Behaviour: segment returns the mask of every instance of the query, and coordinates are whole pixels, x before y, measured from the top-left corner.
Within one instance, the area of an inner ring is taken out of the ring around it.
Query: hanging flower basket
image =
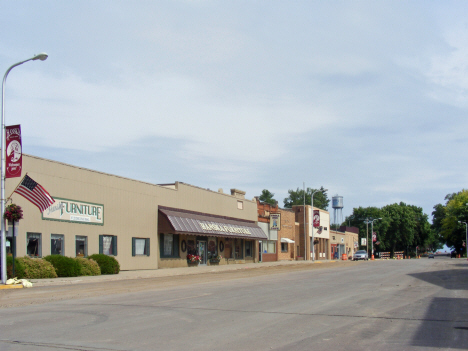
[[[9,222],[18,221],[22,219],[23,219],[23,211],[21,207],[15,204],[11,204],[6,207],[4,215],[4,218],[8,220]]]

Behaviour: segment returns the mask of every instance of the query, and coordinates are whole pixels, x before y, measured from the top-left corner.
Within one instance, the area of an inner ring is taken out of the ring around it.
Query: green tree
[[[468,223],[468,190],[463,189],[463,190],[455,194],[447,195],[446,198],[448,200],[444,210],[444,215],[440,222],[441,224],[440,233],[447,246],[454,248],[458,252],[466,251],[463,247],[463,243],[466,239],[466,229],[464,223],[459,223],[459,221],[466,222]],[[440,215],[437,219],[440,220]],[[438,209],[440,211],[439,206]]]
[[[291,208],[295,205],[304,205],[304,190],[297,188],[297,190],[288,190],[289,196],[284,199],[284,208]],[[316,207],[324,210],[328,210],[328,206],[330,201],[327,195],[327,190],[322,186],[314,196],[314,207]],[[307,188],[305,194],[305,205],[311,205],[311,196],[313,192],[317,191],[317,189]]]
[[[346,218],[345,225],[349,224],[351,226],[359,228],[359,246],[361,242],[361,238],[367,238],[368,236],[369,241],[368,245],[370,251],[371,245],[370,240],[372,240],[371,228],[373,227],[365,221],[383,217],[382,210],[376,207],[360,207],[358,208],[354,208],[352,215]],[[386,227],[380,220],[374,222],[374,230],[377,234],[377,240],[380,244],[375,248],[379,251],[385,250],[386,246],[385,240],[382,239],[384,234],[381,229]],[[360,248],[362,249],[366,249],[367,245]]]
[[[274,198],[274,193],[272,193],[268,190],[267,189],[263,189],[261,195],[259,196],[259,200],[266,203],[273,205],[275,205],[278,203]]]
[[[359,228],[359,238],[367,238],[367,230],[369,233],[369,249],[371,246],[371,230],[372,226],[367,224],[368,220],[379,219],[374,221],[373,228],[377,235],[377,241],[380,244],[373,247],[375,251],[389,251],[393,254],[396,251],[405,251],[409,254],[408,250],[413,252],[418,245],[421,252],[430,245],[433,247],[436,236],[430,226],[427,215],[423,213],[422,208],[410,205],[401,202],[385,206],[380,209],[376,207],[358,208],[353,208],[353,214],[346,219],[351,225]]]

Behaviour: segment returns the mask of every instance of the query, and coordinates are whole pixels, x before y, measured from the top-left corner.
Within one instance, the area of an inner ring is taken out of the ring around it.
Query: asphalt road
[[[0,292],[3,307],[0,311],[0,350],[215,350],[429,350],[468,349],[468,261],[443,257],[434,259],[355,262],[291,266],[177,277],[170,277],[74,286],[46,286],[18,291]],[[10,300],[9,308],[4,302]]]

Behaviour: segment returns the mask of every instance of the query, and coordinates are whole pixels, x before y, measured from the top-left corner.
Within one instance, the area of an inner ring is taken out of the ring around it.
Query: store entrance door
[[[258,250],[259,254],[259,262],[262,262],[262,254],[263,250],[262,249],[262,241],[259,241],[259,252]]]
[[[207,263],[207,244],[205,241],[202,241],[198,242],[198,249],[200,258],[200,262],[199,265],[206,265]]]

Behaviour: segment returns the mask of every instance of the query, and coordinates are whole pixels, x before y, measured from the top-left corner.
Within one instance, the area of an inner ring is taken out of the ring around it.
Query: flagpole
[[[5,200],[5,204],[8,203],[8,202],[12,196],[13,194],[21,184],[24,179],[28,173],[26,173],[15,188],[8,198]]]
[[[3,78],[2,85],[2,93],[1,124],[2,122],[1,131],[2,134],[1,139],[1,166],[0,183],[1,181],[0,199],[1,231],[1,279],[2,284],[6,284],[7,276],[7,272],[6,247],[5,220],[3,217],[5,210],[5,175],[6,171],[5,146],[6,142],[5,127],[5,106],[4,101],[6,80],[9,73],[12,69],[26,62],[34,60],[39,60],[43,61],[47,59],[48,55],[44,53],[41,53],[31,58],[14,64],[8,68]]]

